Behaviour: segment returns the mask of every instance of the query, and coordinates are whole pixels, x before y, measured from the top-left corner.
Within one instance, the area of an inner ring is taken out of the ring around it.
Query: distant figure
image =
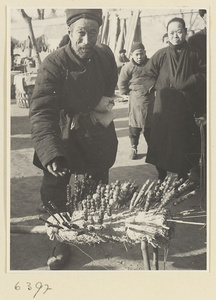
[[[169,44],[168,34],[166,33],[165,33],[162,38],[162,43],[163,41],[164,46],[168,46]]]
[[[32,42],[30,37],[29,35],[26,41],[26,47],[24,48],[28,49],[27,56],[30,57],[32,56],[32,51],[33,47]]]
[[[128,62],[130,61],[126,55],[126,51],[125,49],[121,49],[119,52],[119,54],[116,60],[118,71],[118,73],[119,75],[122,67],[123,66]]]
[[[202,60],[206,67],[206,36],[207,32],[206,27],[206,10],[199,10],[199,14],[202,19],[203,19],[204,23],[204,28],[200,31],[196,33],[188,39],[188,44],[195,47],[199,50],[201,57]],[[196,117],[200,117],[205,119],[203,121],[205,124],[206,118],[206,82],[205,82],[201,92],[198,96],[201,104],[199,112],[198,111]]]
[[[188,43],[191,45],[195,46],[197,48],[201,51],[202,58],[206,63],[206,36],[207,32],[206,25],[206,10],[199,10],[199,14],[202,19],[203,19],[204,23],[204,28],[198,32],[196,33],[188,39]]]
[[[36,42],[38,49],[39,52],[43,52],[44,50],[44,52],[48,51],[49,45],[48,37],[46,35],[42,34],[42,35],[37,38],[36,37]]]
[[[63,46],[67,45],[70,40],[70,38],[68,34],[67,34],[63,36],[59,44],[59,48],[63,47]]]
[[[15,44],[11,39],[11,69],[13,69],[14,65],[14,52]]]
[[[206,53],[207,47],[206,43],[207,37],[207,31],[206,27],[207,23],[207,11],[202,9],[200,10],[199,11],[199,16],[203,19],[204,23],[204,28],[198,32],[196,33],[188,39],[188,44],[197,48],[200,52],[201,58],[206,67]],[[197,100],[201,103],[199,111],[195,114],[195,119],[198,126],[203,126],[204,130],[205,140],[205,154],[206,152],[206,102],[207,96],[206,83],[204,83],[204,84],[201,91],[197,96]],[[192,169],[194,176],[194,177],[198,177],[200,173],[200,171],[199,167]]]
[[[143,80],[144,68],[146,64],[149,60],[146,55],[146,51],[144,45],[139,42],[133,44],[131,50],[132,54],[131,57],[132,57],[131,61],[124,66],[122,68],[119,76],[118,85],[121,95],[129,95],[129,136],[132,148],[130,154],[130,159],[137,159],[137,148],[139,141],[140,133],[142,132],[148,145],[149,140],[152,114],[154,101],[154,94],[144,95]]]

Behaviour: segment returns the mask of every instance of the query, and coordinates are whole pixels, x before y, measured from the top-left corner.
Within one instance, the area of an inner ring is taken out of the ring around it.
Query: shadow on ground
[[[12,116],[11,119],[11,135],[22,134],[30,134],[30,124],[28,120],[28,116]]]
[[[12,137],[11,140],[11,150],[19,150],[23,149],[32,148],[33,146],[33,144],[30,138],[24,138]]]

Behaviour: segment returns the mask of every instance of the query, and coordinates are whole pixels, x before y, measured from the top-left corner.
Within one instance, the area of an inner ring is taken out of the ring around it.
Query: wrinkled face
[[[145,59],[146,55],[146,51],[142,49],[138,49],[134,51],[131,56],[136,63],[139,64],[143,63]]]
[[[83,60],[88,58],[91,57],[95,44],[96,44],[99,31],[99,24],[94,20],[82,18],[71,24],[69,28],[69,35],[71,42],[72,47],[78,57]]]
[[[179,22],[173,22],[169,24],[168,29],[168,34],[169,42],[174,45],[178,45],[184,42],[186,37],[186,33],[187,33],[186,29],[184,29],[182,24]]]

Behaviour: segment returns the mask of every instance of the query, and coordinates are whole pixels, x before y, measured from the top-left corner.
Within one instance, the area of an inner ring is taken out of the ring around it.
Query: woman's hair
[[[165,33],[162,38],[162,42],[164,42],[164,39],[169,36],[167,35],[169,34]]]
[[[181,18],[176,17],[172,19],[168,22],[167,27],[167,32],[168,30],[169,24],[173,22],[177,22],[181,23],[184,29],[186,29],[185,21]]]

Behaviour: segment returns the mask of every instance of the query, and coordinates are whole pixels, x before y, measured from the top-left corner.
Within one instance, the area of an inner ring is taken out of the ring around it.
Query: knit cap
[[[144,45],[140,42],[136,42],[132,44],[131,50],[132,54],[135,50],[141,50],[139,49],[144,50],[145,50],[145,49]]]
[[[99,26],[101,26],[102,22],[102,9],[67,9],[65,10],[66,16],[66,22],[69,27],[72,23],[73,23],[81,18],[85,18],[92,19],[98,22]]]

